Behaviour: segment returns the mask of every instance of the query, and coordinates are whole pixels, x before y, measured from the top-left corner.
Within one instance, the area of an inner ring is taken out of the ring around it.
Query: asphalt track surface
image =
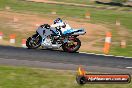
[[[15,47],[7,46],[0,46],[0,65],[7,65],[24,66],[36,67],[49,68],[57,69],[70,70],[76,70],[79,65],[83,65],[87,71],[92,72],[97,72],[114,73],[128,73],[132,74],[132,58],[127,58],[119,57],[109,56],[95,55],[91,54],[77,53],[69,53],[61,51],[55,50],[47,50],[37,49],[35,50],[31,49],[27,49]]]

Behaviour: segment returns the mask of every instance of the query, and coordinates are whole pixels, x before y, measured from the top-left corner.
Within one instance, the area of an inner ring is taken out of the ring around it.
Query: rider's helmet
[[[56,18],[58,19],[54,20],[54,24],[63,22],[61,18]]]

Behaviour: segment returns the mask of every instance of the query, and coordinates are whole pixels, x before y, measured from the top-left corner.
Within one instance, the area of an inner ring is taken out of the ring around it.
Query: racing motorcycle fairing
[[[66,31],[65,30],[63,34],[66,35],[70,35],[68,34],[75,35],[84,35],[86,33],[83,28],[79,28],[81,29],[71,29]]]
[[[87,32],[82,28],[74,30],[73,34],[71,35],[83,35]]]
[[[42,25],[36,30],[36,34],[35,34],[31,37],[28,38],[26,42],[27,47],[30,49],[35,49],[41,46],[45,48],[55,49],[59,49],[61,46],[63,50],[67,52],[77,52],[75,51],[79,50],[80,46],[81,46],[81,42],[77,37],[77,36],[82,35],[83,35],[87,32],[84,31],[84,29],[77,29],[67,30],[64,32],[61,31],[60,28],[54,28],[49,26],[51,25],[45,24],[43,25]]]
[[[39,27],[37,30],[37,32],[42,38],[43,39],[47,38],[46,37],[51,35],[52,33],[52,31],[49,31],[51,30],[43,27]]]

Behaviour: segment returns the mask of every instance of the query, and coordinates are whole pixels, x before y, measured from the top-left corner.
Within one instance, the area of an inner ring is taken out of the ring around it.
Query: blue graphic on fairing
[[[53,34],[56,35],[61,35],[61,34],[65,35],[73,33],[80,33],[84,32],[84,29],[82,28],[78,29],[74,29],[70,28],[72,29],[67,29],[67,30],[63,32],[60,30],[61,31],[53,30]],[[60,32],[61,32],[61,33],[60,34]]]
[[[66,34],[74,32],[74,30],[73,29],[69,29],[65,31],[64,30],[63,34]]]

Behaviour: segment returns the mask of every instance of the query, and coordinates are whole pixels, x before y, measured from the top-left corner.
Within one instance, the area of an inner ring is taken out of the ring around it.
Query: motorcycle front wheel
[[[66,43],[65,43],[62,45],[62,49],[66,52],[68,52],[72,53],[78,51],[81,45],[81,41],[77,38],[73,38],[68,40],[70,41]]]
[[[40,36],[38,34],[34,34],[33,36],[28,38],[26,42],[26,47],[27,45],[28,49],[35,49],[40,47],[41,45],[41,40],[42,40]]]

